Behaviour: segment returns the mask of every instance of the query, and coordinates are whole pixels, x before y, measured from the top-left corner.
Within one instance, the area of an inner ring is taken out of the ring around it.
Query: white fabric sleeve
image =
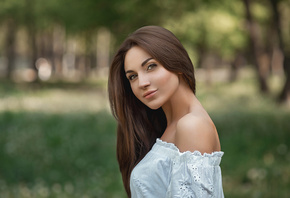
[[[224,196],[222,188],[222,183],[221,170],[219,165],[221,156],[220,152],[210,154],[206,154],[202,155],[197,151],[193,153],[188,152],[184,154],[175,160],[173,162],[173,167],[171,181],[169,187],[167,191],[167,197],[177,197],[200,198],[223,198]]]

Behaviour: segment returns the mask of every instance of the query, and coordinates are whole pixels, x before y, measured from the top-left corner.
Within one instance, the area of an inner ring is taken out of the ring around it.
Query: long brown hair
[[[131,89],[130,84],[125,74],[124,67],[124,61],[127,51],[134,46],[138,46],[142,48],[168,70],[175,73],[182,74],[183,78],[190,88],[195,94],[195,84],[194,69],[191,61],[186,51],[178,39],[168,30],[164,28],[156,26],[146,26],[137,30],[129,36],[122,44],[114,57],[110,68],[108,84],[109,99],[112,112],[118,123],[117,132],[117,157],[123,181],[124,186],[129,197],[130,197],[130,175],[135,165],[149,152],[156,140],[156,138],[160,138],[166,128],[166,118],[162,108],[155,110],[149,108],[136,98]]]

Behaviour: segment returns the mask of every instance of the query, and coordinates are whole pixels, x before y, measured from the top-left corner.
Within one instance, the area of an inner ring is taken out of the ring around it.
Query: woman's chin
[[[156,110],[160,108],[161,106],[162,105],[152,104],[146,104],[147,107],[153,110]]]

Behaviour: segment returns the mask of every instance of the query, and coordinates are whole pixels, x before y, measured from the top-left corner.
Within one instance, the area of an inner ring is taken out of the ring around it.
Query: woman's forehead
[[[152,56],[147,53],[144,49],[138,46],[135,46],[128,50],[128,51],[125,56],[124,63],[124,67],[125,71],[128,70],[136,68],[134,67],[138,67],[142,66],[142,63],[150,58],[152,58]]]

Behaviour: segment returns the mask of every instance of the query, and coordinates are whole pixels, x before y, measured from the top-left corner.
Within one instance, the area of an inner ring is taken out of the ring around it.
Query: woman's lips
[[[152,91],[148,91],[142,96],[147,99],[148,99],[155,95],[155,92],[156,94],[157,90],[150,90]]]

